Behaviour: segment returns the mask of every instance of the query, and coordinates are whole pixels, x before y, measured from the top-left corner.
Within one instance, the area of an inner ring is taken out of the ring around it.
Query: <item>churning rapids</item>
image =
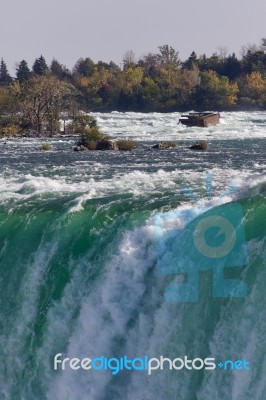
[[[265,400],[266,384],[264,373],[266,366],[266,256],[265,247],[266,205],[265,196],[266,112],[221,113],[221,124],[208,128],[187,128],[177,124],[180,114],[113,113],[94,114],[103,132],[115,138],[133,138],[140,146],[131,152],[73,152],[74,138],[44,139],[54,146],[52,152],[40,152],[38,139],[0,140],[0,361],[0,400],[217,400]],[[182,285],[182,274],[172,271],[162,274],[162,261],[167,266],[176,263],[186,265],[190,249],[184,241],[175,239],[184,231],[189,235],[188,225],[204,214],[220,210],[227,205],[241,209],[240,225],[245,234],[246,261],[224,271],[225,277],[241,281],[246,287],[247,295],[224,297],[213,294],[213,269],[199,269],[198,299],[193,301],[167,301],[165,294],[171,284]],[[109,371],[53,370],[53,358],[59,352],[65,357],[161,357],[213,357],[219,360],[249,360],[251,370],[157,370],[149,377],[145,371],[122,371],[115,376]],[[165,150],[150,150],[151,145],[163,140],[176,140],[178,148]],[[194,152],[187,148],[199,139],[207,140],[210,148],[205,152]],[[179,224],[177,237],[175,233],[177,220]]]

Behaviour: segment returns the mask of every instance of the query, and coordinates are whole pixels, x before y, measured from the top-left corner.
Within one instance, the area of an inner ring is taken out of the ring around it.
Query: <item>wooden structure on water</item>
[[[179,120],[179,122],[187,126],[191,126],[206,127],[218,124],[220,119],[220,115],[219,113],[209,112],[192,112],[186,115],[181,115],[181,117]]]

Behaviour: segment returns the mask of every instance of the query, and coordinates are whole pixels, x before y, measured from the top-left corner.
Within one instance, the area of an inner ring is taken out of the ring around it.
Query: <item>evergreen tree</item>
[[[265,73],[266,71],[266,54],[262,51],[254,51],[248,50],[246,54],[243,57],[243,70],[244,74],[249,74],[252,72],[258,72]]]
[[[50,66],[50,70],[54,76],[55,76],[60,79],[64,79],[65,77],[70,76],[70,72],[66,67],[61,64],[55,59],[53,59]]]
[[[49,69],[47,64],[46,63],[45,58],[41,55],[40,57],[36,59],[33,65],[32,69],[34,73],[38,75],[42,75],[46,73]]]
[[[197,56],[194,50],[189,57],[183,64],[183,68],[191,70],[193,70],[193,68],[199,64]]]
[[[213,53],[210,57],[206,58],[205,70],[211,70],[215,72],[219,75],[223,75],[224,62],[224,58],[217,54],[218,53]]]
[[[0,86],[4,86],[9,84],[12,83],[12,79],[8,71],[6,64],[2,57],[0,64]]]
[[[96,65],[98,70],[103,69],[110,70],[110,65],[107,63],[102,61],[98,61],[98,63]]]
[[[22,60],[18,66],[16,70],[16,76],[17,80],[21,83],[30,79],[31,75],[31,73],[27,63],[25,60]]]
[[[237,78],[241,73],[241,63],[236,57],[234,52],[231,56],[230,54],[227,58],[225,58],[223,69],[223,75],[228,77],[231,80],[233,80]]]
[[[109,63],[109,70],[112,71],[117,72],[121,71],[120,67],[112,61]]]
[[[198,66],[200,71],[204,71],[208,70],[208,63],[206,54],[202,54],[204,55],[199,56],[198,62]]]
[[[261,40],[262,44],[261,47],[263,52],[264,51],[265,53],[266,49],[266,38],[262,38]]]

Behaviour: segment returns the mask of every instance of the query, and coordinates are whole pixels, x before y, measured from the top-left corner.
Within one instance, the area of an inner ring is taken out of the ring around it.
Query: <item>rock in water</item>
[[[190,145],[190,149],[197,150],[207,150],[208,148],[208,143],[204,141],[201,141],[197,143],[192,145],[191,147]]]
[[[176,147],[176,144],[175,143],[161,142],[159,143],[158,143],[153,146],[152,147],[152,148],[159,149],[167,149]]]
[[[106,139],[99,141],[97,144],[96,150],[119,150],[117,145],[115,141],[113,141],[115,140]]]

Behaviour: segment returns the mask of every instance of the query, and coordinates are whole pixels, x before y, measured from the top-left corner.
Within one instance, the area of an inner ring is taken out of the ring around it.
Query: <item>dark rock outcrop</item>
[[[97,144],[96,150],[119,150],[117,145],[115,141],[113,140],[108,139],[104,139],[100,141]]]
[[[203,141],[192,145],[191,147],[190,145],[190,149],[195,150],[207,150],[208,148],[208,143]]]
[[[152,145],[152,148],[157,149],[167,149],[176,147],[177,146],[173,143],[161,142],[157,144],[156,143],[153,147]]]

